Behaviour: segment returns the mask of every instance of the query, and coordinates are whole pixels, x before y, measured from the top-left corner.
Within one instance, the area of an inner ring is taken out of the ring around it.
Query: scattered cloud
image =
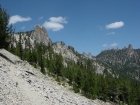
[[[100,30],[104,30],[105,29],[101,26],[97,26]]]
[[[123,26],[124,26],[124,22],[120,21],[121,22],[116,22],[106,25],[106,29],[112,29],[119,28]]]
[[[107,47],[107,44],[103,44],[103,47]]]
[[[17,15],[13,15],[15,16],[11,16],[9,22],[9,24],[14,24],[18,22],[21,22],[33,20],[29,17],[24,17]]]
[[[111,44],[104,44],[101,46],[106,47],[114,47],[119,45],[115,42]]]
[[[39,17],[39,20],[42,20],[43,18],[43,16]]]
[[[109,32],[111,33],[107,33],[107,35],[114,35],[116,33],[114,32]]]
[[[52,22],[61,23],[67,23],[65,16],[64,18],[60,16],[58,17],[52,17],[48,19]]]
[[[24,25],[21,29],[25,29]]]
[[[109,46],[113,47],[119,45],[117,43],[113,43]]]
[[[61,24],[56,22],[53,22],[49,21],[51,22],[46,21],[43,25],[45,28],[50,29],[53,31],[58,31],[64,28],[65,27]]]
[[[57,17],[50,17],[48,22],[47,20],[43,25],[44,27],[53,31],[58,31],[64,28],[64,25],[62,25],[67,23],[66,18],[60,17],[61,16]]]

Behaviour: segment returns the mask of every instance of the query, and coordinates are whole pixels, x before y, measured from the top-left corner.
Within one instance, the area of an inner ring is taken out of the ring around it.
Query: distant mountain
[[[100,74],[104,74],[105,70],[107,73],[114,74],[111,69],[112,68],[110,68],[106,66],[101,62],[99,63],[94,56],[89,53],[87,54],[83,52],[81,55],[79,52],[75,51],[74,47],[70,46],[66,46],[64,42],[60,41],[62,42],[52,42],[48,35],[47,31],[46,30],[43,26],[41,27],[40,25],[36,25],[34,30],[29,31],[25,32],[19,32],[13,35],[12,40],[11,46],[12,45],[14,47],[18,46],[19,40],[20,39],[19,37],[21,34],[21,38],[22,48],[26,50],[31,49],[35,49],[37,45],[41,44],[45,46],[50,46],[52,47],[54,52],[60,54],[61,54],[64,59],[63,65],[67,66],[67,62],[70,61],[76,63],[80,63],[84,65],[85,67],[86,65],[86,63],[88,59],[92,61],[92,67],[95,71],[95,72]]]
[[[136,79],[140,79],[140,49],[133,49],[132,45],[131,44],[127,47],[129,48],[125,47],[122,49],[117,49],[119,48],[115,49],[107,50],[103,51],[96,57],[97,59],[98,60],[110,66],[111,67],[112,67],[119,70],[121,73],[126,74],[130,76],[131,76]]]

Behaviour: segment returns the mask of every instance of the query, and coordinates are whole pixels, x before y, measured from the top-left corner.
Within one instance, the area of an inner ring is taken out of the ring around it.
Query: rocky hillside
[[[40,69],[36,69],[32,66],[26,61],[23,61],[18,57],[3,49],[0,49],[0,105],[111,105],[111,103],[106,102],[106,103],[97,99],[98,100],[91,100],[84,97],[79,94],[76,94],[69,90],[69,87],[65,87],[60,84],[59,84],[52,78],[47,75],[42,75],[44,74],[40,73]]]
[[[103,62],[111,67],[115,68],[116,69],[117,69],[125,74],[127,74],[131,76],[136,79],[140,79],[140,49],[133,49],[132,45],[131,44],[127,47],[122,48],[124,49],[114,49],[102,51],[96,58],[100,61]]]

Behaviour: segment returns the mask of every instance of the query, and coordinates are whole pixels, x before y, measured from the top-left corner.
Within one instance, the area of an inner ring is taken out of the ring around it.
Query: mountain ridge
[[[30,31],[16,34],[13,36],[13,40],[12,44],[15,48],[19,41],[19,35],[21,34],[22,44],[22,48],[25,49],[29,49],[29,48],[33,49],[39,44],[41,44],[45,46],[52,46],[54,52],[60,54],[61,54],[64,59],[63,65],[67,66],[67,61],[73,61],[76,63],[80,63],[85,64],[85,60],[89,60],[88,59],[92,60],[93,64],[92,62],[93,68],[94,68],[96,73],[103,74],[105,71],[106,67],[102,65],[108,65],[107,70],[107,72],[112,74],[113,76],[113,72],[112,70],[110,71],[111,68],[116,69],[115,71],[126,69],[130,69],[132,70],[127,70],[122,72],[126,75],[130,74],[128,75],[138,80],[140,79],[139,75],[137,75],[136,76],[137,72],[139,74],[140,68],[140,63],[139,65],[140,59],[140,50],[138,49],[133,49],[133,47],[130,43],[128,46],[121,49],[113,49],[105,50],[100,53],[95,57],[90,53],[88,54],[84,53],[84,52],[81,54],[76,51],[75,51],[74,47],[70,46],[66,46],[64,42],[52,42],[44,26],[36,25],[34,30]],[[97,62],[100,61],[100,64]],[[119,74],[114,74],[117,75]],[[133,63],[134,62],[136,63]]]
[[[65,62],[70,61],[74,61],[76,63],[80,63],[85,64],[86,61],[84,60],[89,60],[87,59],[93,60],[93,64],[92,64],[94,69],[96,69],[95,72],[100,74],[101,73],[102,75],[105,69],[105,67],[100,63],[99,65],[97,61],[96,63],[96,57],[95,57],[90,53],[86,54],[84,51],[81,55],[79,52],[75,51],[74,47],[70,46],[66,46],[64,42],[60,41],[62,42],[57,42],[53,43],[49,37],[49,36],[45,28],[45,27],[42,26],[42,28],[40,25],[36,25],[34,29],[35,30],[20,33],[20,32],[13,35],[12,39],[12,43],[11,45],[15,47],[18,45],[20,37],[19,37],[21,34],[21,38],[22,48],[27,50],[27,49],[31,48],[29,49],[34,49],[40,44],[42,44],[44,46],[52,46],[54,52],[60,54],[61,54],[64,59],[64,63],[63,63],[66,67],[67,63]],[[107,71],[111,71],[107,68],[108,69]],[[112,72],[108,72],[110,73]]]
[[[140,78],[139,73],[140,69],[140,49],[133,49],[132,45],[130,44],[129,43],[128,47],[124,47],[123,49],[115,49],[105,50],[103,51],[98,55],[96,57],[99,61],[103,62],[112,67],[122,72],[124,72],[124,74],[128,74],[133,78],[137,79],[138,81]],[[137,73],[134,72],[137,72],[138,74],[139,75],[133,75]]]

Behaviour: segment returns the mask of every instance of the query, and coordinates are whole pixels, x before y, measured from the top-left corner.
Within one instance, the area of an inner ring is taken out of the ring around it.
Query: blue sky
[[[76,51],[81,52],[87,52],[85,53],[91,52],[91,54],[95,56],[101,52],[102,50],[116,48],[122,48],[132,43],[133,48],[140,48],[140,0],[0,0],[0,3],[3,8],[7,9],[8,14],[10,14],[10,19],[9,24],[13,24],[17,32],[18,31],[26,31],[33,30],[35,25],[39,24],[46,27],[48,33],[50,38],[54,42],[59,41],[63,41],[66,45],[70,45],[74,47]]]

